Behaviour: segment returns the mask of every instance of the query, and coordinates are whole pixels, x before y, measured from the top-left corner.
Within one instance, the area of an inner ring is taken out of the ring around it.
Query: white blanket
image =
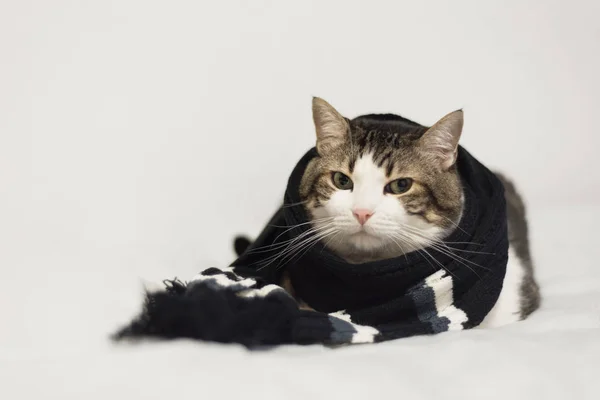
[[[207,399],[220,398],[224,392],[239,398],[309,399],[314,398],[369,398],[378,394],[407,399],[425,398],[488,399],[597,399],[600,392],[600,270],[594,261],[600,259],[597,230],[600,216],[596,208],[552,209],[530,211],[534,254],[544,298],[542,308],[526,321],[495,330],[482,329],[406,339],[374,345],[361,345],[333,350],[319,346],[289,346],[251,353],[239,346],[184,341],[115,345],[108,341],[108,334],[137,310],[142,297],[138,275],[143,275],[144,267],[132,261],[143,257],[144,249],[118,249],[90,254],[53,254],[37,257],[34,248],[30,254],[5,252],[3,262],[13,266],[2,287],[2,329],[0,347],[0,398],[40,399],[198,398]],[[166,274],[149,265],[147,275]],[[165,277],[184,274],[171,267],[172,272]],[[109,260],[97,255],[104,253],[112,255]],[[230,239],[214,237],[215,242]]]

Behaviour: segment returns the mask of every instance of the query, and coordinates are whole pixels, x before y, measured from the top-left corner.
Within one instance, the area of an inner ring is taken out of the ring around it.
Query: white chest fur
[[[495,305],[479,326],[480,328],[497,327],[515,322],[520,319],[522,293],[521,288],[524,276],[524,267],[521,261],[515,253],[512,247],[509,247],[509,255],[506,274],[503,283],[503,287],[498,300]]]

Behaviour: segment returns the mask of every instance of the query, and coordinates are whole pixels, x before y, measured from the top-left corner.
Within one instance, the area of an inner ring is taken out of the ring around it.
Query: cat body
[[[240,343],[249,347],[284,344],[311,344],[344,345],[388,341],[412,336],[503,325],[525,318],[539,306],[539,291],[533,274],[523,201],[509,180],[489,170],[458,143],[462,132],[463,114],[460,110],[449,114],[429,128],[395,115],[368,115],[348,120],[322,99],[313,99],[313,113],[317,136],[316,146],[303,155],[289,176],[283,203],[252,244],[238,239],[234,244],[239,256],[227,269],[208,268],[185,283],[176,279],[165,282],[166,289],[147,293],[142,313],[113,336],[117,339],[146,337],[202,339],[224,343]]]
[[[313,115],[317,136],[316,148],[319,154],[308,166],[301,181],[300,195],[311,221],[313,232],[329,249],[348,262],[355,264],[397,257],[412,252],[418,252],[434,265],[436,261],[432,249],[451,256],[457,260],[464,260],[465,256],[444,241],[458,227],[465,205],[460,176],[455,165],[459,140],[463,124],[463,111],[459,110],[449,114],[429,128],[392,114],[366,115],[351,120],[344,117],[323,99],[315,98],[313,102]],[[505,186],[509,237],[509,258],[503,288],[498,301],[480,326],[485,327],[497,326],[523,319],[539,306],[539,291],[534,278],[527,237],[527,226],[523,201],[507,178],[499,176]],[[290,282],[283,282],[289,291],[293,292]],[[474,271],[485,266],[472,265]]]

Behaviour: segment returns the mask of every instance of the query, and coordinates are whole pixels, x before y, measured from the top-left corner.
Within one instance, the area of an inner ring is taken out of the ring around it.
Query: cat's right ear
[[[331,149],[343,143],[349,130],[349,125],[347,120],[332,106],[324,100],[318,97],[313,97],[312,106],[314,124],[315,124],[317,139],[317,150],[320,154],[324,154]]]

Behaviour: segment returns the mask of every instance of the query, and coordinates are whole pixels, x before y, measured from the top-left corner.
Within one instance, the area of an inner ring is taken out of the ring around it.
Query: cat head
[[[327,246],[347,260],[359,262],[372,259],[387,258],[425,247],[453,231],[459,221],[463,206],[463,194],[456,166],[457,148],[463,125],[463,111],[459,110],[448,114],[428,129],[396,115],[366,115],[349,120],[323,99],[313,98],[313,117],[317,135],[316,146],[319,156],[311,161],[302,179],[300,194],[315,231],[322,235]]]

